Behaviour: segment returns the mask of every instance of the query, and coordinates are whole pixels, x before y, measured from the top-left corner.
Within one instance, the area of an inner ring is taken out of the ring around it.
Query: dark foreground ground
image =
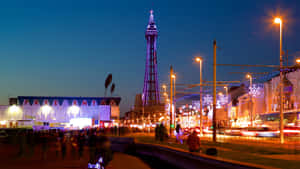
[[[42,158],[42,152],[40,146],[35,146],[32,156],[29,151],[31,149],[26,148],[22,156],[18,155],[19,148],[18,145],[14,145],[0,144],[0,159],[1,169],[86,169],[89,158],[89,152],[86,146],[83,156],[83,158],[79,159],[77,151],[73,152],[69,146],[66,157],[63,161],[60,153],[57,158],[55,147],[49,146],[47,151],[47,155],[45,159]],[[114,159],[109,165],[108,169],[151,169],[148,165],[139,158],[120,153],[114,153]]]

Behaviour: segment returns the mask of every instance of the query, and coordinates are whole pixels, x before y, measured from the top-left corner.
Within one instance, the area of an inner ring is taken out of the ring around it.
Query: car
[[[235,127],[233,128],[225,129],[224,133],[227,135],[236,136],[241,136],[241,132],[242,128]]]
[[[300,134],[300,127],[294,126],[285,126],[284,129],[284,135],[289,136],[299,136]]]
[[[278,131],[276,130],[272,130],[271,128],[265,127],[250,127],[246,128],[243,128],[241,132],[242,136],[259,137],[277,137],[278,135]]]

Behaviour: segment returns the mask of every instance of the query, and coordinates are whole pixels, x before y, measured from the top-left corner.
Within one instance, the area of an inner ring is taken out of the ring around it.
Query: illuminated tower
[[[156,49],[157,51],[156,45],[158,32],[154,20],[153,12],[151,9],[150,14],[149,21],[145,35],[146,40],[147,42],[147,46],[145,74],[144,80],[143,97],[143,104],[146,106],[151,106],[160,104],[160,95],[158,82],[157,71],[157,60]]]

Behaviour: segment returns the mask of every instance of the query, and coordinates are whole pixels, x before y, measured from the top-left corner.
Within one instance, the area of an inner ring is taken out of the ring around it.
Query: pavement
[[[67,147],[67,154],[65,159],[62,159],[61,155],[56,156],[55,148],[51,145],[48,147],[46,159],[42,159],[42,152],[40,146],[36,146],[34,153],[31,157],[29,151],[28,147],[23,155],[24,156],[17,156],[19,148],[18,145],[10,145],[0,144],[0,159],[1,169],[61,169],[86,169],[87,167],[89,156],[88,148],[86,147],[84,151],[83,158],[79,159],[78,154],[71,151],[70,147]],[[124,154],[120,153],[114,153],[113,160],[108,164],[108,169],[150,169],[150,167],[138,158]]]

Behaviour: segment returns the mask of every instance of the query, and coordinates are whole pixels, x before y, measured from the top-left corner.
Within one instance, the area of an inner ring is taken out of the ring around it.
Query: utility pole
[[[280,23],[280,142],[283,143],[284,143],[284,134],[283,130],[284,126],[283,119],[284,121],[283,108],[283,64],[282,47],[282,20]]]
[[[170,69],[170,136],[172,136],[172,130],[173,114],[173,77],[172,79],[173,72],[173,68],[171,64]]]
[[[216,142],[216,64],[217,66],[216,61],[216,48],[217,48],[216,44],[216,40],[214,40],[213,43],[213,52],[214,50],[213,55],[213,142]]]
[[[202,136],[203,132],[203,128],[202,130],[203,126],[203,119],[202,115],[203,117],[202,108],[203,110],[202,105],[202,59],[200,62],[200,102],[199,100],[200,107],[199,105],[200,111],[199,110],[200,114],[200,133]]]

